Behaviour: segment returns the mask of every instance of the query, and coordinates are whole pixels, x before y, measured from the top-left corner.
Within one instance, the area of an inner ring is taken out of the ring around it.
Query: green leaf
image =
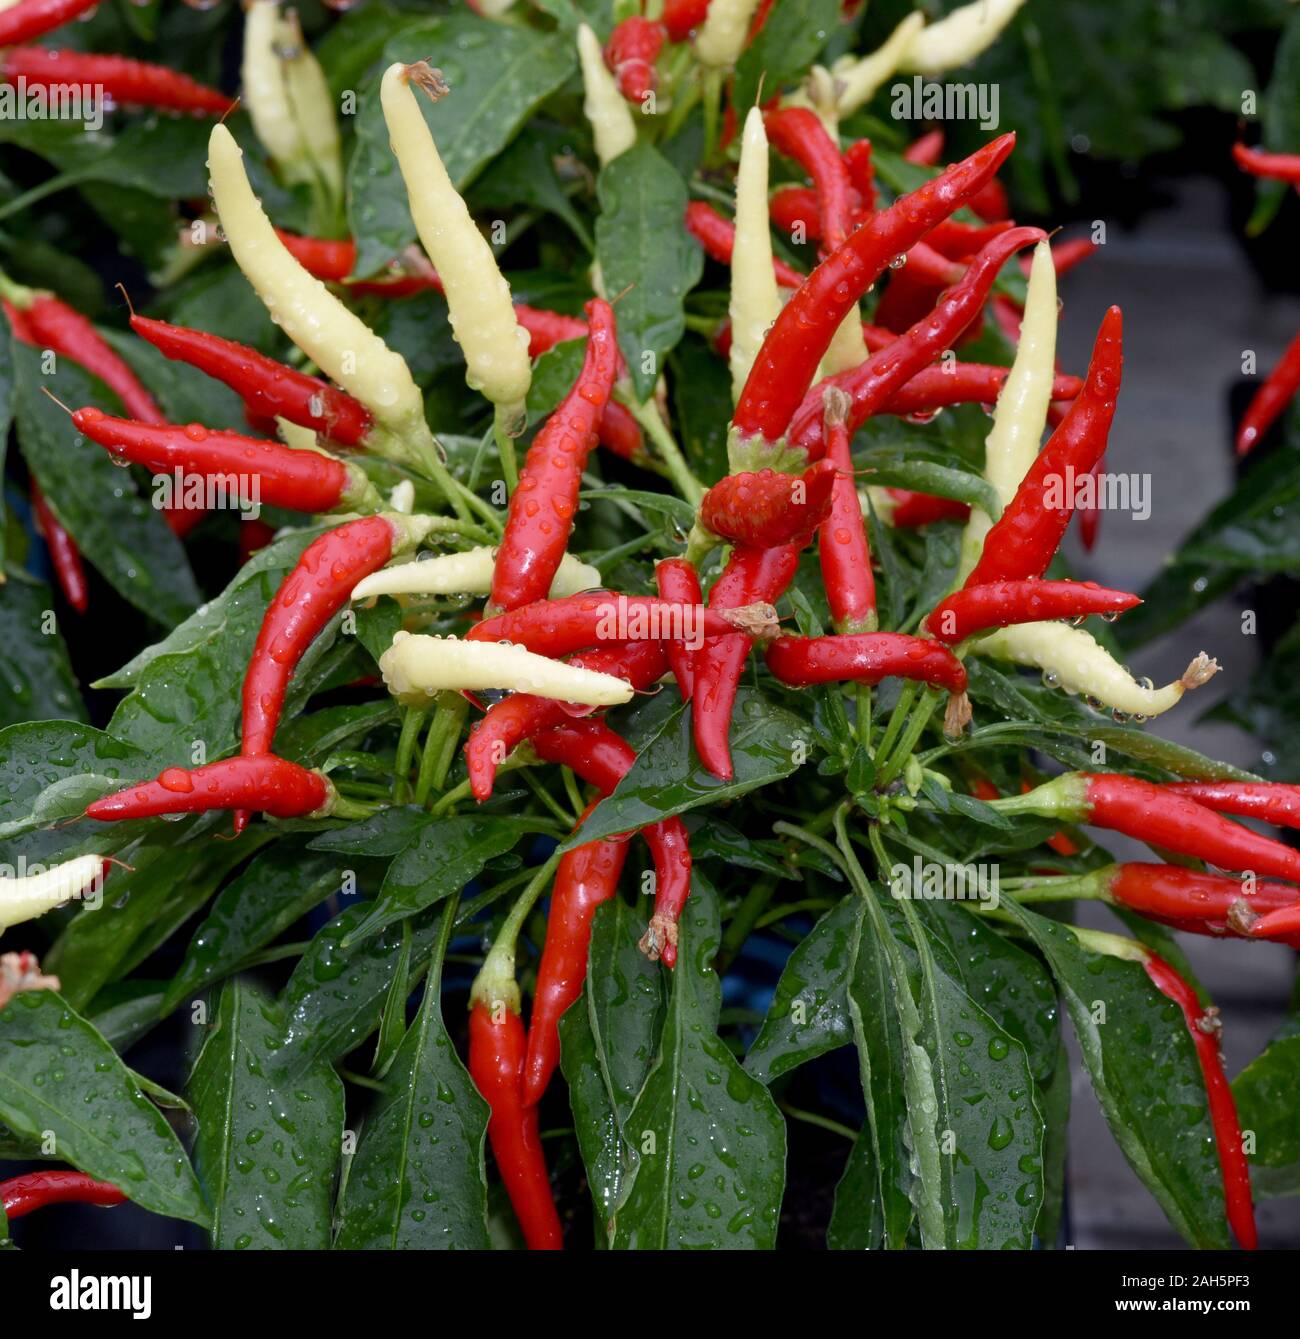
[[[139,496],[129,473],[114,465],[105,451],[78,436],[60,405],[43,393],[42,353],[20,346],[15,352],[17,379],[16,404],[20,447],[50,506],[87,558],[124,598],[153,619],[171,623],[185,618],[199,602],[199,594],[180,543],[167,528],[160,513]],[[67,358],[60,359],[53,390],[77,406],[101,403],[106,398],[95,381]]]
[[[283,1044],[276,1058],[277,1065],[292,1078],[310,1071],[318,1061],[338,1061],[363,1041],[378,1027],[384,1003],[402,958],[402,931],[394,927],[349,949],[343,947],[370,911],[373,904],[361,903],[347,909],[316,933],[281,994],[285,1020]],[[436,921],[428,913],[412,923],[412,962],[422,967],[437,933]]]
[[[635,1160],[625,1127],[654,1059],[664,1019],[665,987],[663,974],[637,947],[645,922],[623,901],[616,897],[597,908],[593,920],[584,993],[560,1019],[561,1067],[568,1086],[578,1143],[598,1219],[606,1230]]]
[[[730,740],[735,777],[724,783],[705,770],[694,754],[689,713],[685,707],[676,707],[656,736],[650,740],[613,793],[596,807],[580,829],[563,844],[563,849],[633,830],[706,804],[728,800],[787,776],[797,769],[801,741],[804,753],[811,752],[810,729],[800,718],[768,701],[758,690],[742,689],[737,694]]]
[[[1228,1244],[1222,1188],[1203,1080],[1180,1008],[1157,991],[1140,964],[1095,953],[1081,946],[1069,929],[1005,900],[1002,905],[1027,932],[1044,955],[1058,983],[1105,1117],[1127,1159],[1178,1231],[1192,1246],[1224,1250]]]
[[[337,891],[344,873],[342,862],[332,856],[308,854],[299,840],[287,839],[258,854],[243,872],[224,887],[192,939],[182,963],[167,990],[159,1012],[167,1015],[186,999],[234,972],[243,960],[269,944],[315,906]]]
[[[50,587],[12,566],[6,571],[7,580],[0,587],[0,680],[7,688],[0,702],[0,727],[34,720],[59,719],[86,720],[85,709],[53,611],[54,603]]]
[[[596,223],[596,246],[605,292],[624,295],[618,305],[619,343],[640,402],[648,399],[663,369],[666,358],[685,330],[683,304],[686,294],[699,281],[703,268],[703,252],[685,231],[682,221],[688,201],[686,185],[678,171],[651,146],[640,142],[602,168],[596,188],[601,212]]]
[[[681,921],[681,940],[659,1055],[625,1124],[637,1161],[613,1218],[611,1242],[618,1249],[773,1249],[784,1180],[786,1145],[784,1120],[765,1087],[746,1073],[716,1032],[722,990],[711,964],[721,940],[716,895],[710,884],[697,875]]]
[[[338,1249],[488,1249],[484,1147],[489,1110],[457,1055],[440,1010],[441,968],[456,904],[449,902],[443,912],[443,935],[436,948],[419,1016],[404,1038],[386,1078],[384,1093],[369,1111],[341,1200]]]
[[[842,1175],[836,1186],[831,1217],[827,1231],[827,1245],[830,1250],[860,1251],[880,1248],[884,1232],[880,1193],[879,1179],[874,1160],[874,1141],[871,1128],[869,1123],[862,1129],[851,1147]]]
[[[417,93],[446,169],[457,189],[462,191],[513,138],[540,102],[567,81],[577,62],[572,42],[560,33],[548,36],[517,25],[497,23],[465,12],[421,22],[406,29],[385,44],[382,65],[428,60],[440,69],[451,91],[435,104]],[[356,144],[348,169],[349,224],[357,243],[356,273],[366,276],[378,270],[416,238],[403,180],[391,150],[375,81],[364,98],[356,122]]]
[[[1036,1101],[1045,1123],[1043,1158],[1044,1178],[1043,1202],[1034,1231],[1044,1249],[1054,1249],[1059,1241],[1065,1201],[1066,1171],[1069,1147],[1069,1118],[1072,1094],[1070,1065],[1063,1038],[1059,1038],[1056,1062],[1050,1077],[1038,1087]]]
[[[196,1168],[213,1205],[212,1242],[215,1249],[320,1250],[329,1246],[333,1184],[343,1145],[344,1087],[327,1065],[315,1065],[288,1084],[276,1079],[274,1061],[283,1025],[276,1005],[251,983],[234,978],[223,986],[215,1018],[196,1062],[187,1090],[200,1125],[195,1147]]]
[[[849,986],[854,967],[861,914],[856,894],[849,894],[824,915],[794,949],[783,970],[762,1025],[744,1060],[745,1070],[764,1084],[816,1057],[853,1041],[853,1028],[849,1010]]]
[[[800,78],[808,71],[837,25],[840,15],[838,0],[782,0],[771,11],[762,31],[746,48],[736,66],[732,105],[738,109],[757,105],[760,82],[766,99],[775,95]]]
[[[540,830],[534,823],[497,816],[473,814],[462,817],[429,818],[392,862],[376,902],[369,909],[369,913],[343,943],[348,948],[462,890],[479,873],[490,859],[513,849],[526,834]]]
[[[209,1217],[192,1169],[179,1140],[160,1111],[142,1093],[134,1077],[95,1028],[50,990],[18,993],[0,1013],[0,1120],[20,1135],[36,1139],[53,1132],[61,1159],[89,1174],[117,1185],[135,1202],[156,1213],[206,1225]]]
[[[1274,1039],[1237,1077],[1232,1085],[1243,1131],[1254,1132],[1256,1150],[1250,1157],[1261,1194],[1300,1194],[1300,1133],[1297,1129],[1296,1112],[1300,1107],[1300,1035],[1285,1035]]]

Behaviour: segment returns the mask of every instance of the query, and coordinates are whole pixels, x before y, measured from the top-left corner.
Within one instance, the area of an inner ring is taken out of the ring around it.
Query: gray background
[[[1261,373],[1268,371],[1300,325],[1300,299],[1267,295],[1230,228],[1225,188],[1210,178],[1171,181],[1169,205],[1147,214],[1132,233],[1110,224],[1103,250],[1061,280],[1062,314],[1059,356],[1064,369],[1082,375],[1100,318],[1108,304],[1119,303],[1125,318],[1125,378],[1107,457],[1108,470],[1150,474],[1151,515],[1145,522],[1116,512],[1103,514],[1100,539],[1093,553],[1085,556],[1072,528],[1067,550],[1081,577],[1140,592],[1188,529],[1234,487],[1228,391],[1240,379],[1242,350],[1255,349]],[[1106,1128],[1075,1047],[1074,1109],[1071,1122],[1070,1184],[1073,1244],[1079,1249],[1179,1247],[1180,1241],[1126,1163]],[[1223,600],[1177,631],[1131,656],[1132,669],[1163,683],[1177,677],[1198,650],[1218,658],[1223,673],[1148,728],[1212,756],[1251,768],[1258,762],[1259,746],[1235,727],[1196,721],[1218,699],[1248,682],[1260,657],[1255,640],[1240,631],[1244,595]],[[1231,1078],[1258,1053],[1280,1021],[1296,967],[1296,953],[1278,946],[1212,941],[1182,934],[1180,941],[1222,1012],[1228,1073]],[[1300,1247],[1300,1199],[1264,1201],[1258,1207],[1262,1246]],[[1131,858],[1151,858],[1147,848],[1108,839],[1107,847]],[[1105,912],[1088,907],[1081,922],[1113,930],[1117,923]],[[1274,227],[1294,226],[1296,200],[1289,200]],[[1085,231],[1076,223],[1065,232],[1074,237]]]

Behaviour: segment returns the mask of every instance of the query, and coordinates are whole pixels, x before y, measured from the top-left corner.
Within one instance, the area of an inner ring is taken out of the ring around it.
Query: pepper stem
[[[559,847],[537,871],[507,916],[496,937],[471,988],[470,997],[471,1008],[476,1003],[492,1009],[500,1002],[517,1015],[521,1010],[521,997],[516,977],[516,952],[519,933],[544,889],[549,886],[561,858]]]
[[[614,392],[616,398],[627,407],[651,439],[662,460],[669,478],[684,499],[697,509],[705,493],[704,487],[691,470],[679,447],[662,418],[653,398],[641,405],[630,391],[618,385]]]
[[[518,416],[509,407],[497,405],[494,413],[493,424],[493,434],[508,495],[513,495],[518,484],[518,466],[514,442],[509,430]]]

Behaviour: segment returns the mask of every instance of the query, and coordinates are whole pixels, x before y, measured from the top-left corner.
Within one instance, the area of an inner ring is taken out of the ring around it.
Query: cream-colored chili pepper
[[[952,12],[942,19],[923,28],[908,44],[901,65],[901,69],[922,74],[937,74],[966,65],[990,48],[1026,0],[972,0],[972,2]]]
[[[1186,691],[1207,682],[1219,668],[1216,662],[1201,652],[1178,680],[1159,688],[1137,681],[1084,629],[1057,622],[1038,622],[1005,628],[972,642],[972,653],[986,655],[1039,669],[1066,692],[1082,694],[1105,707],[1129,716],[1154,717],[1177,705]]]
[[[423,63],[407,66],[397,62],[387,69],[381,82],[381,100],[391,143],[406,185],[411,212],[419,237],[443,284],[452,331],[466,359],[468,384],[496,404],[506,421],[520,418],[531,378],[527,333],[517,323],[509,287],[487,242],[448,175],[410,83],[415,81],[435,98],[447,90],[438,73]]]
[[[516,691],[592,706],[618,705],[631,699],[633,691],[628,681],[532,653],[516,645],[399,632],[378,662],[388,691],[404,706],[426,707],[431,697],[444,690],[477,691],[496,689]]]
[[[746,115],[736,182],[735,235],[732,258],[729,312],[733,334],[729,360],[734,400],[738,398],[767,331],[780,312],[781,302],[773,268],[768,199],[769,154],[762,110],[753,106]]]
[[[1013,365],[998,397],[985,449],[985,476],[995,488],[1004,507],[1009,504],[1038,453],[1050,401],[1054,375],[1058,313],[1056,277],[1049,242],[1043,241],[1035,247],[1018,345]],[[981,510],[973,509],[964,534],[959,578],[963,580],[976,565],[992,521]]]
[[[286,181],[292,184],[313,183],[316,175],[315,166],[303,140],[302,129],[291,104],[285,72],[284,53],[292,51],[296,33],[276,0],[250,0],[246,7],[241,70],[242,102],[247,109],[259,140]]]
[[[716,68],[726,68],[735,64],[746,44],[751,23],[759,0],[710,0],[707,16],[696,37],[695,46],[696,55],[703,64]]]
[[[592,128],[594,143],[599,163],[604,166],[634,145],[637,137],[635,123],[630,107],[605,64],[599,40],[586,23],[579,25],[576,39],[585,92],[584,112]]]
[[[0,931],[39,916],[59,905],[84,896],[88,892],[97,889],[102,879],[105,862],[104,856],[91,854],[75,858],[37,874],[11,878],[0,878]]]
[[[480,547],[461,552],[449,553],[387,567],[364,578],[352,591],[351,599],[355,601],[381,595],[489,595],[491,590],[496,551],[488,547]],[[599,588],[603,582],[600,571],[565,553],[549,591],[550,598],[559,598]]]
[[[289,10],[285,21],[293,40],[283,57],[285,85],[291,110],[298,127],[304,149],[332,199],[341,202],[344,192],[343,169],[339,130],[335,104],[325,74],[303,35],[297,11]]]
[[[836,61],[832,68],[832,73],[839,88],[837,104],[840,117],[844,118],[870,100],[876,92],[899,68],[911,43],[924,26],[925,21],[923,13],[913,12],[903,19],[878,49],[860,58],[845,56]]]

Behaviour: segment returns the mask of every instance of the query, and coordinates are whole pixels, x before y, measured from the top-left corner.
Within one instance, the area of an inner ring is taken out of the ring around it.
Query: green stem
[[[870,684],[860,683],[856,687],[856,699],[857,711],[855,725],[856,737],[860,745],[870,753],[870,748],[872,729],[872,693]]]
[[[838,867],[844,866],[835,847],[808,827],[783,821],[779,821],[772,826],[775,833],[792,837],[820,852],[828,858]],[[832,821],[838,823],[843,806],[837,806]]]
[[[353,820],[362,820],[370,817],[388,806],[383,802],[371,804],[350,800],[340,795],[336,794],[331,810],[331,817]]]
[[[802,1122],[842,1136],[851,1142],[855,1142],[858,1136],[856,1131],[845,1125],[827,1117],[782,1102],[779,1107],[787,1115]]]
[[[907,680],[903,684],[882,738],[878,747],[876,757],[882,759],[887,758],[910,710],[918,689],[918,683],[913,680]]]
[[[705,76],[703,95],[703,104],[705,137],[703,161],[706,165],[712,162],[717,148],[723,72],[711,68]]]
[[[419,734],[428,713],[424,708],[408,708],[404,714],[395,760],[392,793],[394,803],[405,804],[410,798],[410,776]]]
[[[515,1013],[519,1012],[520,1002],[515,970],[517,938],[542,893],[550,884],[562,856],[558,846],[545,863],[540,866],[506,917],[487,955],[471,990],[471,1000],[491,1005],[503,1000]]]
[[[635,396],[619,388],[615,392],[618,399],[626,405],[653,442],[672,482],[683,498],[697,508],[706,491],[688,465],[677,443],[665,424],[652,397],[644,405],[637,402]]]
[[[430,808],[431,815],[438,816],[444,813],[462,800],[472,798],[471,782],[467,778],[447,792]]]
[[[942,694],[937,689],[927,688],[922,701],[913,712],[906,729],[893,752],[888,758],[877,780],[877,787],[882,788],[888,785],[901,771],[911,756],[918,741],[942,698]]]
[[[413,802],[423,808],[433,790],[442,791],[445,786],[447,773],[468,709],[468,703],[461,694],[452,692],[439,694],[438,705],[430,724],[421,761]]]
[[[564,767],[562,771],[563,780],[569,800],[572,806],[574,815],[580,815],[586,807],[578,787],[576,777],[570,768]]]
[[[760,916],[755,924],[755,929],[763,929],[807,911],[823,912],[834,904],[823,898],[811,898],[771,909]]]
[[[512,495],[518,486],[518,468],[514,442],[507,430],[508,425],[503,420],[502,406],[497,406],[493,421],[493,432],[503,475],[508,495]]]
[[[520,774],[525,783],[535,796],[563,825],[566,831],[573,826],[574,820],[573,814],[566,812],[555,798],[530,770],[525,769]]]
[[[773,896],[777,880],[769,877],[757,881],[750,888],[733,915],[723,936],[717,969],[720,975],[725,972],[726,967],[740,950]]]
[[[80,171],[61,174],[51,178],[11,200],[0,208],[0,220],[7,218],[46,198],[67,188],[74,187],[91,178],[97,169],[86,168]]]

